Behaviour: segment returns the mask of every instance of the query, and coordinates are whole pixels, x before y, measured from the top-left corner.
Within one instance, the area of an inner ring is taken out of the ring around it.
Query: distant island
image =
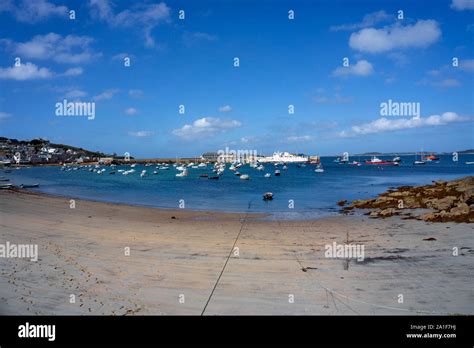
[[[409,152],[389,152],[385,153],[381,152],[367,152],[359,154],[353,154],[350,156],[413,156],[418,154],[421,152],[427,154],[447,155],[451,155],[455,152],[459,154],[474,154],[474,149],[469,149],[460,151],[445,152],[427,151],[425,150],[421,151]],[[328,157],[332,157],[330,156],[325,156]]]

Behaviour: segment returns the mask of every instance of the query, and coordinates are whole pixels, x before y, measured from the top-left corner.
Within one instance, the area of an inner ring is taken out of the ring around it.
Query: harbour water
[[[216,175],[212,172],[212,165],[202,168],[189,169],[188,177],[175,177],[178,172],[172,165],[169,170],[159,170],[152,166],[136,165],[135,172],[125,175],[117,171],[130,169],[130,165],[116,166],[114,175],[110,175],[111,167],[102,165],[106,172],[99,174],[84,169],[63,171],[57,166],[45,166],[16,169],[12,168],[7,174],[0,170],[0,175],[10,179],[10,182],[17,185],[38,183],[39,187],[32,190],[73,198],[80,198],[101,201],[165,208],[178,208],[232,212],[247,212],[270,213],[270,218],[287,219],[300,219],[315,218],[335,214],[338,210],[337,202],[341,200],[350,200],[368,198],[395,186],[428,184],[435,180],[450,180],[474,174],[474,166],[464,162],[474,162],[474,155],[460,155],[457,162],[453,161],[451,156],[440,156],[440,160],[417,166],[413,165],[414,156],[403,156],[400,166],[383,166],[369,165],[353,166],[335,163],[335,157],[323,157],[321,161],[324,168],[324,173],[316,173],[314,165],[299,166],[291,163],[285,171],[280,164],[281,176],[274,176],[275,165],[267,163],[263,172],[246,165],[237,170],[242,174],[248,174],[251,180],[242,180],[227,168],[217,181],[198,176],[202,174]],[[261,196],[266,192],[272,192],[274,199],[270,201],[264,201]],[[370,157],[362,157],[355,159],[362,162]],[[139,175],[144,169],[148,173],[145,177]],[[271,178],[264,178],[265,173],[271,173]],[[156,170],[158,174],[152,174]]]

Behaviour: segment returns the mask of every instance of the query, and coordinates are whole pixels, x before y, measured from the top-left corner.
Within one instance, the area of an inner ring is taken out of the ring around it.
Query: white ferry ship
[[[291,154],[287,152],[275,152],[272,156],[268,157],[264,157],[258,158],[258,162],[265,163],[273,162],[280,163],[294,163],[309,162],[309,157],[305,156]]]

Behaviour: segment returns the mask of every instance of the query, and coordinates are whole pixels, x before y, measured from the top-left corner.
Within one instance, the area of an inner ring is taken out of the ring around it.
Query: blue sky
[[[55,0],[17,1],[0,0],[0,135],[22,139],[41,137],[54,141],[106,152],[129,153],[137,157],[174,156],[192,156],[225,148],[257,150],[268,155],[276,150],[325,155],[371,151],[412,151],[417,150],[450,151],[474,148],[474,0],[437,1],[429,7],[422,1],[186,1],[123,1],[93,0],[80,2]],[[82,117],[57,117],[54,104],[64,101],[95,103],[96,114],[93,120]],[[421,116],[380,116],[380,104],[389,101],[420,103]],[[131,67],[124,67],[124,57],[130,57]],[[185,10],[185,20],[179,20],[179,10]],[[240,58],[240,67],[234,67],[234,57]],[[178,113],[180,104],[185,105],[185,114]],[[288,10],[294,10],[294,20],[288,18]],[[294,115],[287,112],[290,103],[295,109]],[[16,56],[21,59],[21,66],[14,66]],[[453,68],[452,57],[458,58],[458,66]],[[343,66],[344,57],[349,58],[349,66]],[[397,19],[399,9],[403,11],[403,19]],[[75,19],[68,18],[71,10],[75,11]]]

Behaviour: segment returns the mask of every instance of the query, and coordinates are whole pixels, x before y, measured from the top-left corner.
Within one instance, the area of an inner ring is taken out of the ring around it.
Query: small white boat
[[[22,188],[34,188],[39,187],[39,184],[20,184],[19,187]]]
[[[415,155],[415,162],[414,160],[413,165],[425,165],[426,163],[426,159],[423,152],[420,154],[420,158],[418,161],[417,157],[419,156]]]
[[[202,168],[206,167],[206,164],[205,163],[201,163],[197,166],[200,168]]]
[[[249,175],[245,174],[241,175],[240,174],[240,179],[243,180],[249,180],[250,179]]]
[[[424,165],[427,163],[424,161],[416,160],[412,163],[415,165]]]
[[[271,177],[271,173],[267,173],[263,176],[266,178],[270,178]]]
[[[263,165],[259,165],[256,169],[260,171],[263,171],[264,170],[264,166]]]
[[[465,162],[466,165],[473,165],[474,163],[474,162]]]
[[[287,170],[288,168],[285,164],[282,168],[283,170]]]
[[[156,175],[158,174],[158,171],[153,171],[153,174]]]
[[[189,170],[185,169],[180,173],[176,174],[176,177],[184,177],[188,175],[188,171]]]
[[[146,170],[142,170],[141,175],[140,173],[140,177],[145,177],[147,174]]]
[[[276,169],[278,170],[275,170],[274,174],[276,175],[274,176],[280,176],[281,174],[280,170]]]
[[[315,172],[319,173],[323,173],[324,171],[324,170],[321,165],[317,165],[316,170],[315,168]]]

